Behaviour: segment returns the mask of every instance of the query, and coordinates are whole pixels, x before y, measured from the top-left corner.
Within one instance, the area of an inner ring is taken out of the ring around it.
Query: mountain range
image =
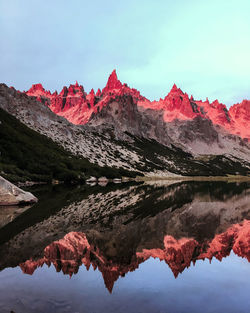
[[[136,103],[139,108],[149,109],[163,112],[163,118],[165,122],[169,123],[175,120],[192,120],[199,116],[203,118],[211,120],[214,125],[219,125],[230,133],[237,135],[244,139],[250,139],[250,128],[247,126],[250,121],[250,101],[244,100],[240,103],[234,105],[228,110],[226,106],[217,100],[212,102],[199,100],[194,100],[193,96],[190,97],[174,84],[171,90],[164,99],[157,101],[150,101],[143,96],[136,89],[130,88],[127,84],[123,84],[119,81],[115,69],[109,77],[106,85],[102,90],[98,89],[96,93],[92,88],[88,95],[82,86],[77,83],[68,87],[63,87],[61,93],[46,91],[41,84],[34,84],[26,93],[27,95],[34,96],[43,103],[49,106],[52,111],[59,115],[63,116],[74,124],[86,124],[107,105],[118,97],[126,96],[130,96],[132,101]]]
[[[109,77],[106,86],[101,90],[86,92],[83,87],[77,83],[68,87],[63,87],[61,93],[46,91],[41,84],[35,84],[27,92],[21,92],[12,87],[8,87],[4,84],[0,84],[0,108],[17,119],[31,130],[43,135],[54,142],[71,155],[67,158],[79,158],[96,165],[95,172],[87,171],[86,177],[92,174],[96,176],[96,167],[105,167],[116,171],[117,175],[131,176],[135,175],[156,176],[213,176],[236,175],[249,175],[250,167],[250,131],[248,125],[250,118],[250,101],[246,100],[234,105],[228,110],[226,106],[216,100],[211,103],[208,101],[194,100],[193,96],[190,97],[175,85],[163,100],[155,101],[150,101],[138,91],[119,81],[115,69]],[[0,161],[0,168],[2,175],[8,178],[8,174],[1,165],[7,160]],[[71,170],[72,165],[66,165],[66,171]],[[3,126],[6,115],[0,119]],[[8,156],[9,164],[14,161]]]

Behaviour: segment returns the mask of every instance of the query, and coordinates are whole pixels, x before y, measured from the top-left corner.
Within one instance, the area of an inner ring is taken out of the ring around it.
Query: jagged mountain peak
[[[29,96],[29,94],[33,95],[34,94],[38,94],[40,92],[44,92],[44,93],[46,92],[42,84],[40,83],[35,83],[37,84],[32,84],[31,88],[26,92]]]
[[[96,93],[96,96],[99,97],[101,96],[101,91],[99,87]]]
[[[102,93],[105,93],[114,89],[120,89],[122,88],[122,84],[118,79],[115,68],[110,75],[108,79],[107,83],[105,87],[102,91]]]
[[[33,84],[32,87],[25,93],[29,96],[34,96],[38,98],[38,99],[42,99],[40,98],[42,97],[50,98],[51,97],[51,93],[50,91],[46,91],[42,84],[40,83],[35,83],[37,84]]]
[[[32,84],[32,88],[31,86],[30,90],[45,90],[42,84],[40,83],[35,83],[37,84]]]
[[[94,95],[95,95],[95,92],[93,88],[92,88],[89,94]]]
[[[183,94],[182,90],[180,88],[179,89],[175,83],[174,83],[171,90],[170,90],[169,94],[172,94],[177,92]]]
[[[238,114],[236,115],[240,116],[242,111],[243,112],[246,114],[250,114],[250,100],[248,100],[244,99],[241,103],[234,104],[234,105],[230,107],[229,112],[231,113]]]

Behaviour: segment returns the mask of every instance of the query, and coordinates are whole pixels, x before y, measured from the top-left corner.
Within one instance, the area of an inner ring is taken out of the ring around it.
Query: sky
[[[45,89],[60,91],[63,86],[77,81],[82,84],[87,92],[92,88],[103,88],[112,70],[116,69],[119,79],[130,86],[139,90],[141,94],[152,100],[165,97],[174,83],[184,91],[198,99],[218,100],[229,106],[244,99],[250,99],[250,0],[244,0],[136,0],[104,0],[70,0],[0,0],[0,81],[21,90],[27,90],[35,83],[42,83]]]

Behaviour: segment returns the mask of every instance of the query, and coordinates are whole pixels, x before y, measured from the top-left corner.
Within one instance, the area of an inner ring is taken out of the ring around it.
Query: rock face
[[[165,122],[171,122],[175,120],[191,120],[199,116],[205,119],[211,120],[214,125],[219,125],[228,132],[239,136],[242,138],[250,139],[250,132],[246,122],[250,120],[250,101],[245,100],[240,104],[236,104],[229,109],[223,104],[216,100],[211,103],[208,101],[194,100],[192,96],[190,97],[175,85],[174,85],[168,95],[163,99],[151,102],[147,100],[141,101],[138,102],[138,106],[164,111],[164,118]]]
[[[34,203],[38,201],[38,200],[34,195],[29,192],[26,192],[19,188],[14,185],[2,177],[0,175],[0,206],[9,206],[24,204]]]
[[[40,101],[49,106],[52,111],[66,118],[71,122],[75,124],[86,124],[89,120],[92,114],[98,113],[108,104],[114,101],[118,97],[127,96],[131,96],[135,104],[139,107],[163,112],[163,118],[166,124],[177,120],[181,121],[192,120],[198,116],[204,119],[211,120],[214,125],[218,125],[231,134],[239,136],[248,140],[250,139],[250,131],[248,125],[250,118],[250,101],[246,100],[233,106],[228,110],[225,105],[216,100],[211,103],[208,101],[194,100],[193,96],[190,97],[174,84],[171,90],[165,98],[158,101],[150,101],[144,97],[135,89],[128,87],[127,84],[123,84],[119,81],[115,69],[110,76],[106,85],[103,89],[95,94],[93,88],[89,94],[84,91],[83,87],[77,84],[68,86],[70,88],[64,87],[60,93],[55,92],[52,94],[44,89],[41,84],[34,85],[25,93],[30,96],[34,96]]]
[[[122,84],[118,79],[114,69],[108,80],[106,87],[102,91],[98,90],[96,94],[92,88],[88,95],[84,90],[83,86],[79,85],[78,82],[68,87],[65,86],[59,94],[57,92],[51,93],[50,91],[46,91],[41,84],[35,84],[25,93],[29,96],[34,96],[38,100],[48,106],[55,113],[66,118],[71,122],[75,124],[86,124],[89,120],[91,115],[100,112],[104,106],[117,96],[128,94],[132,96],[136,100],[144,100],[144,99],[137,90],[129,88],[126,84]]]
[[[154,140],[163,145],[170,148],[174,146],[194,155],[213,155],[226,154],[245,159],[250,161],[250,144],[239,136],[231,134],[221,126],[215,123],[210,119],[198,114],[194,114],[191,109],[184,112],[191,117],[183,120],[177,118],[166,121],[166,113],[163,108],[158,110],[153,108],[149,108],[139,105],[141,102],[137,102],[132,95],[125,94],[110,98],[100,112],[92,114],[86,126],[93,128],[101,134],[108,132],[113,134],[116,139],[128,141],[131,139],[129,135],[150,140]],[[189,108],[185,104],[185,109]],[[178,87],[173,87],[174,90]],[[180,106],[183,103],[179,102]]]
[[[243,100],[242,102],[234,105],[229,109],[229,115],[233,120],[235,125],[235,129],[237,129],[237,134],[249,139],[250,137],[249,122],[250,124],[250,101],[248,100]]]

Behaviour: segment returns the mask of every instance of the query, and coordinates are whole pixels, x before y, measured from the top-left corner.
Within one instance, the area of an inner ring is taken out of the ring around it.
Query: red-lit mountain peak
[[[250,121],[250,101],[248,100],[244,100],[240,103],[238,103],[232,106],[229,110],[229,115],[230,115],[234,122],[236,133],[241,136],[241,137],[250,139],[250,129],[249,125]]]
[[[198,100],[194,100],[193,96],[190,97],[174,84],[171,90],[163,100],[155,101],[152,102],[148,101],[139,101],[138,105],[147,108],[158,110],[163,110],[164,114],[164,120],[167,122],[171,122],[175,120],[189,120],[193,119],[198,116],[211,120],[214,124],[219,125],[231,133],[236,134],[242,136],[244,131],[239,130],[240,127],[231,116],[225,105],[216,100],[211,103],[206,98],[206,101]],[[243,109],[241,110],[244,111],[243,116],[247,116],[247,110]],[[245,137],[250,137],[249,132]],[[244,130],[246,130],[246,126],[244,125]]]
[[[110,75],[109,77],[105,88],[103,88],[102,93],[107,93],[105,92],[112,91],[114,89],[121,89],[122,87],[122,83],[118,80],[116,72],[116,70],[113,70],[113,71]]]
[[[92,88],[89,94],[94,95],[95,95],[94,89]]]
[[[94,106],[96,97],[93,87],[90,92],[86,97],[86,99],[92,108]]]
[[[99,97],[101,96],[101,91],[99,87],[96,93],[96,96]]]
[[[184,94],[182,90],[180,88],[179,89],[175,83],[174,84],[168,95],[176,95],[176,94],[180,95]]]
[[[143,101],[147,99],[141,96],[139,91],[133,88],[130,88],[127,84],[123,84],[119,81],[115,69],[109,77],[106,86],[102,91],[98,89],[96,95],[93,88],[88,95],[84,90],[83,86],[78,84],[78,82],[67,87],[63,87],[60,93],[55,92],[52,94],[44,89],[41,84],[33,85],[31,89],[25,93],[28,95],[36,97],[36,99],[48,106],[55,113],[64,117],[74,124],[83,124],[87,123],[92,113],[97,113],[101,111],[104,106],[113,101],[117,101],[117,98],[127,95],[131,96],[136,104],[137,100]]]
[[[165,111],[164,114],[164,118],[166,122],[170,122],[175,119],[179,119],[183,120],[195,118],[200,113],[194,105],[189,98],[188,94],[183,92],[183,91],[174,84],[171,90],[167,95],[162,101],[160,99],[159,103],[160,107]]]
[[[50,91],[46,91],[42,85],[41,83],[36,83],[38,84],[33,84],[31,88],[26,92],[27,95],[32,96],[38,97],[43,96],[49,96],[51,95]]]
[[[244,100],[240,103],[238,103],[232,106],[229,110],[230,114],[235,118],[242,118],[243,116],[248,118],[249,120],[250,116],[250,100]]]
[[[80,96],[85,98],[86,96],[86,94],[82,85],[79,85],[77,81],[76,82],[74,85],[72,84],[68,87],[68,91],[71,96]]]
[[[31,88],[28,90],[32,92],[33,91],[41,90],[45,90],[41,83],[36,83],[38,84],[33,84]]]

